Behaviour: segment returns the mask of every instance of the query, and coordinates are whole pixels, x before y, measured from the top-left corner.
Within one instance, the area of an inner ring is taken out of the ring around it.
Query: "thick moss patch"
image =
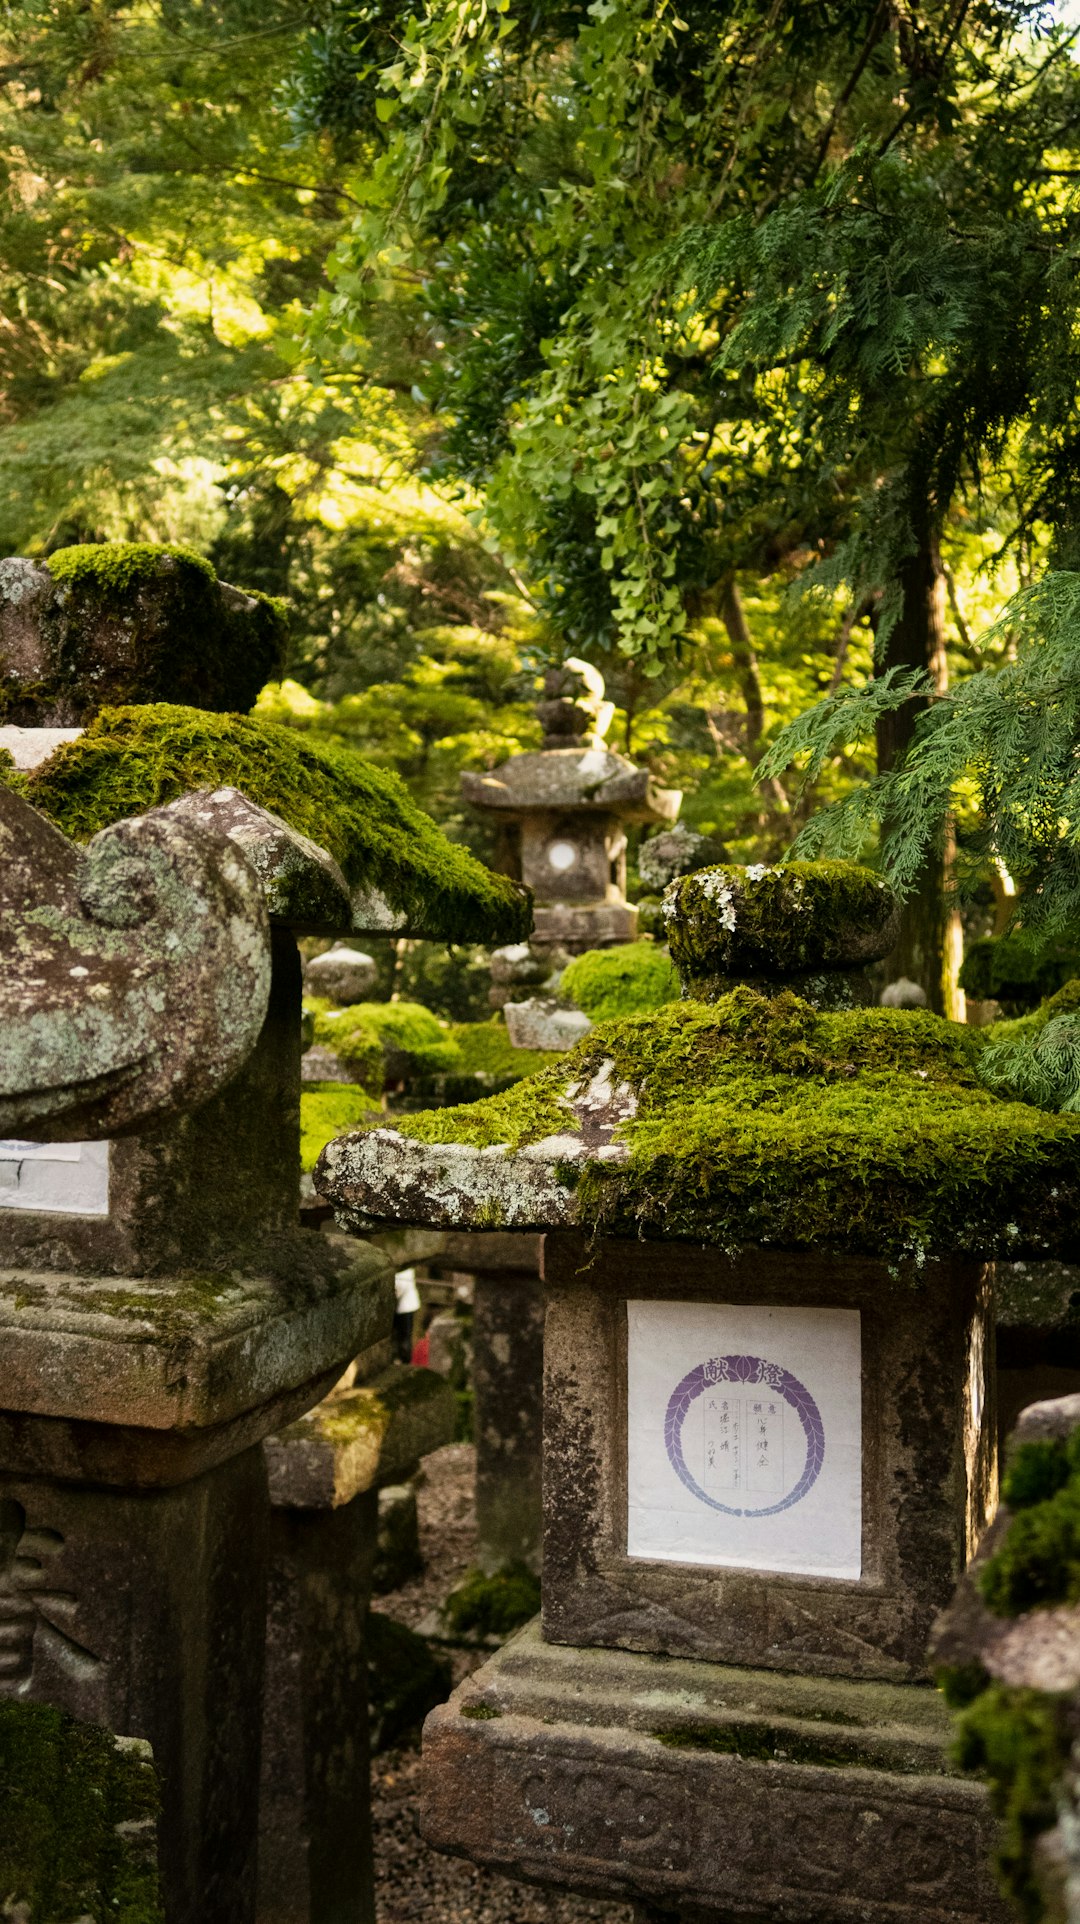
[[[470,1104],[396,1119],[401,1134],[426,1141],[521,1147],[574,1126],[566,1090],[592,1077],[606,1059],[638,1098],[637,1114],[617,1131],[630,1150],[626,1163],[589,1162],[578,1179],[579,1221],[610,1234],[699,1241],[729,1247],[761,1242],[792,1248],[826,1246],[917,1261],[937,1252],[1063,1254],[1075,1250],[1080,1199],[1080,1116],[1050,1114],[991,1095],[976,1078],[977,1033],[925,1012],[874,1008],[823,1014],[787,991],[771,999],[739,986],[712,1004],[679,1002],[649,1015],[601,1025],[558,1063],[504,1093]]]
[[[488,1577],[478,1569],[471,1570],[445,1601],[442,1614],[449,1630],[455,1635],[505,1636],[535,1615],[540,1610],[541,1596],[539,1579],[524,1562],[514,1561]]]
[[[1045,1914],[1045,1905],[1033,1873],[1032,1852],[1038,1836],[1056,1823],[1057,1793],[1068,1764],[1071,1745],[1067,1708],[1061,1699],[992,1682],[961,1711],[957,1723],[956,1757],[961,1767],[982,1773],[988,1781],[991,1802],[1000,1825],[994,1863],[1002,1886],[1029,1924],[1038,1924]]]
[[[596,1022],[649,1012],[679,998],[681,992],[678,978],[667,954],[652,941],[640,941],[586,952],[570,963],[561,976],[560,992]]]
[[[26,1906],[31,1919],[65,1924],[90,1918],[93,1924],[163,1924],[156,1861],[157,1780],[152,1765],[136,1749],[119,1746],[110,1733],[41,1705],[7,1701],[0,1704],[0,1889],[6,1907]]]
[[[377,1101],[360,1086],[341,1083],[306,1084],[302,1089],[300,1103],[301,1131],[301,1168],[310,1173],[326,1143],[356,1127],[372,1112],[381,1112]]]
[[[253,801],[274,811],[336,857],[351,887],[378,892],[418,930],[445,941],[506,943],[521,940],[532,926],[529,892],[484,868],[468,851],[449,842],[411,799],[401,779],[347,748],[312,742],[293,729],[247,716],[211,714],[197,708],[151,704],[103,709],[78,740],[64,745],[29,779],[28,799],[76,840],[85,840],[110,822],[142,812],[197,788],[237,786]]]
[[[977,1586],[988,1607],[998,1615],[1017,1616],[1035,1607],[1080,1602],[1080,1429],[1067,1438],[1024,1443],[1012,1452],[1003,1483],[1003,1498],[1014,1513],[1002,1545],[980,1570]]]

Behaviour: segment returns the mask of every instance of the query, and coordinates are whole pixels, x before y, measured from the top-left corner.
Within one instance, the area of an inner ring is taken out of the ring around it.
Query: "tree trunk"
[[[719,611],[731,648],[734,665],[746,711],[744,752],[752,768],[757,759],[765,720],[764,699],[756,653],[735,577],[731,576],[723,583],[719,598]],[[786,793],[777,778],[771,778],[762,785],[778,812],[787,814],[789,806]]]
[[[906,977],[924,988],[930,1009],[963,1021],[965,1001],[956,981],[962,955],[962,936],[958,911],[951,905],[950,888],[955,840],[949,823],[942,847],[931,852],[916,887],[903,909],[900,939],[888,963],[893,978]],[[939,694],[947,688],[944,624],[946,585],[935,533],[924,527],[917,548],[901,565],[899,583],[903,598],[903,608],[886,645],[884,667],[927,669]],[[876,728],[878,770],[887,771],[901,760],[911,740],[917,720],[929,704],[925,698],[915,698],[900,709],[882,717]]]

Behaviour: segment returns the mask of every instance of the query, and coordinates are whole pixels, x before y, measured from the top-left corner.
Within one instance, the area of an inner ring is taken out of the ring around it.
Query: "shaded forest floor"
[[[373,1762],[372,1795],[378,1924],[406,1924],[406,1920],[430,1924],[631,1924],[632,1912],[627,1906],[547,1892],[427,1849],[419,1835],[420,1755],[417,1743],[385,1752]],[[418,1506],[425,1573],[396,1591],[374,1600],[377,1609],[414,1628],[441,1602],[471,1564],[475,1550],[473,1503],[474,1452],[470,1444],[455,1444],[428,1456]],[[484,1652],[455,1648],[448,1651],[456,1683],[484,1660]]]

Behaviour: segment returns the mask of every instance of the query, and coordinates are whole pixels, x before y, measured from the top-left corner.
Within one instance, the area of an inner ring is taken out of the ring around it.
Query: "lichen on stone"
[[[898,903],[889,883],[876,872],[847,861],[788,862],[772,865],[722,865],[685,875],[669,885],[663,900],[663,919],[674,963],[684,978],[759,976],[777,980],[811,971],[853,968],[886,953],[895,938]]]
[[[110,1732],[34,1702],[0,1701],[0,1890],[5,1916],[27,1915],[42,1924],[164,1924],[156,1858],[157,1780],[146,1745],[116,1739]]]
[[[976,1033],[924,1011],[863,1010],[822,1014],[786,990],[771,999],[740,986],[713,1003],[673,1003],[647,1016],[601,1024],[557,1065],[477,1103],[395,1118],[398,1139],[512,1152],[551,1141],[551,1172],[574,1188],[573,1220],[605,1234],[697,1241],[727,1247],[764,1243],[790,1248],[831,1247],[917,1263],[939,1253],[1063,1254],[1074,1250],[1080,1190],[1080,1116],[1051,1115],[995,1097],[978,1082]],[[602,1073],[634,1099],[614,1133],[625,1154],[574,1155],[576,1118],[569,1094]],[[473,1179],[477,1185],[499,1189],[498,1171],[481,1156]]]
[[[32,803],[76,840],[85,841],[107,824],[199,789],[236,786],[252,801],[272,811],[335,857],[354,893],[364,889],[380,894],[418,932],[450,942],[510,942],[524,937],[532,923],[528,891],[483,867],[467,850],[449,842],[413,801],[399,778],[351,750],[331,743],[317,744],[290,728],[249,716],[210,713],[198,708],[151,703],[103,709],[77,740],[65,744],[31,775],[25,792]]]

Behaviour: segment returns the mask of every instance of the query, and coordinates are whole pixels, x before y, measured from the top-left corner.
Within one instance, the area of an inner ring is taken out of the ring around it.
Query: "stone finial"
[[[109,704],[171,702],[218,710],[246,710],[280,667],[285,636],[284,613],[266,598],[219,582],[212,566],[192,550],[155,544],[101,543],[61,549],[42,562],[15,556],[0,561],[0,720],[14,725],[64,728],[84,723]]]
[[[66,1140],[122,1133],[205,1102],[240,1067],[257,1042],[269,999],[270,965],[268,918],[259,879],[239,849],[168,810],[154,810],[101,831],[82,851],[11,790],[0,786],[0,1135]]]
[[[787,987],[821,1008],[845,1008],[868,1002],[873,998],[865,966],[888,955],[898,936],[899,904],[889,884],[873,871],[848,862],[793,862],[775,865],[719,866],[683,876],[668,887],[663,902],[664,927],[685,996],[712,1002],[740,981],[768,993]]]
[[[614,704],[605,700],[604,680],[593,665],[576,658],[569,658],[564,665],[550,667],[544,675],[542,699],[536,704],[536,712],[543,728],[545,749],[561,749],[574,746],[581,742],[595,746],[603,742],[614,714]]]
[[[643,884],[650,890],[661,891],[680,876],[727,862],[727,849],[717,838],[697,832],[685,823],[680,822],[671,827],[660,830],[643,843],[638,855],[638,870]]]

